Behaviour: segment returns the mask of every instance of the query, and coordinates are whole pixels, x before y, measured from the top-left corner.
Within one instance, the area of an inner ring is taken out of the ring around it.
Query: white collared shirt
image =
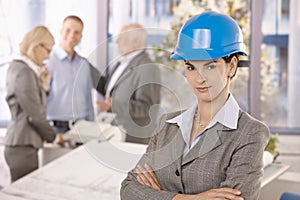
[[[120,78],[122,74],[127,67],[131,60],[143,51],[141,50],[137,51],[136,51],[126,56],[123,56],[120,60],[120,65],[118,66],[117,67],[116,71],[113,73],[111,78],[109,82],[107,87],[106,94],[105,96],[108,97],[110,96],[111,91],[119,78]]]
[[[195,146],[200,139],[202,135],[202,134],[199,133],[197,137],[192,142],[191,146],[189,146],[190,136],[193,123],[193,119],[197,108],[197,102],[195,102],[193,106],[188,109],[181,114],[171,119],[166,121],[168,123],[177,124],[179,127],[182,133],[183,138],[185,142],[185,148],[182,156],[186,156],[189,151]],[[218,122],[227,127],[231,129],[235,129],[237,128],[239,112],[240,108],[234,97],[230,94],[229,98],[228,99],[224,105],[217,113],[212,120],[205,128],[202,133],[206,130],[212,127]]]
[[[38,78],[41,74],[45,69],[46,68],[42,67],[39,66],[31,60],[31,59],[24,55],[20,55],[18,56],[17,56],[13,59],[20,60],[21,60],[27,64],[27,66],[33,70],[37,76]]]

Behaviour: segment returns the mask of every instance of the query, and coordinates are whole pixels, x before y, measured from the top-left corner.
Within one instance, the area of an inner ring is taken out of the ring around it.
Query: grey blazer
[[[158,109],[151,107],[151,106],[160,104],[160,90],[161,86],[160,81],[160,72],[159,68],[149,57],[145,50],[144,50],[130,61],[130,62],[114,86],[112,92],[112,112],[117,113],[115,124],[123,126],[127,132],[126,141],[131,142],[144,143],[148,143],[149,139],[157,125]],[[107,85],[109,81],[110,77],[106,77],[106,81],[101,81],[103,89],[103,94],[105,94]]]
[[[32,69],[30,69],[22,60],[13,60],[7,72],[7,93],[6,100],[9,106],[11,113],[11,120],[8,126],[5,141],[6,146],[31,145],[36,148],[41,148],[44,140],[51,142],[54,140],[56,135],[46,119],[46,93],[43,89],[39,79]]]
[[[190,194],[197,194],[215,188],[228,187],[240,190],[242,197],[246,200],[254,200],[258,199],[260,188],[260,184],[263,173],[263,152],[269,138],[269,130],[266,125],[256,120],[246,113],[240,111],[237,130],[230,129],[218,123],[214,126],[206,131],[194,148],[182,159],[182,154],[184,147],[184,143],[181,132],[178,126],[174,124],[162,123],[161,128],[158,132],[150,141],[146,152],[138,164],[143,165],[145,162],[153,168],[160,183],[163,189],[162,191],[157,191],[146,186],[139,184],[136,179],[136,175],[133,170],[129,172],[127,178],[122,182],[121,195],[121,200],[135,200],[142,199],[165,200],[172,199],[177,193]],[[175,113],[166,118],[174,118],[179,113]]]

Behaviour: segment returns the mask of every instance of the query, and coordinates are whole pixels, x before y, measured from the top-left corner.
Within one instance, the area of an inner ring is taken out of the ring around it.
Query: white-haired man
[[[105,101],[97,101],[97,103],[99,110],[116,113],[117,116],[114,122],[115,124],[123,126],[127,133],[125,141],[139,143],[148,143],[148,141],[154,131],[156,124],[157,110],[152,107],[154,105],[158,105],[160,102],[160,74],[159,69],[153,62],[146,51],[147,32],[140,24],[134,23],[124,25],[121,29],[117,39],[118,50],[121,56],[117,59],[115,59],[114,66],[108,74],[99,81],[98,88],[105,97]]]

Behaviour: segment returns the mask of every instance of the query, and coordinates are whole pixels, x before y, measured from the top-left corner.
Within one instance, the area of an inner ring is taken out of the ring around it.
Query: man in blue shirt
[[[79,119],[83,119],[91,121],[94,120],[94,113],[92,97],[92,90],[94,87],[91,71],[91,67],[87,60],[79,55],[74,49],[77,44],[81,41],[83,28],[83,22],[78,16],[69,16],[64,19],[61,31],[61,40],[58,46],[54,47],[51,53],[48,65],[51,75],[47,109],[47,117],[49,121],[51,121],[55,130],[61,137],[63,133],[69,130],[71,124]],[[58,142],[61,146],[65,146],[62,139]]]

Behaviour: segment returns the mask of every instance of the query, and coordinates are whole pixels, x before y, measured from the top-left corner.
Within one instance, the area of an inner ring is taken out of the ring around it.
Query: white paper
[[[108,123],[102,123],[83,120],[78,120],[75,124],[71,129],[71,130],[63,134],[63,139],[66,141],[70,141],[73,143],[85,143],[91,140],[96,139],[101,141],[114,139],[115,140],[122,141],[125,136],[125,133],[119,128]]]
[[[274,157],[273,156],[270,152],[266,151],[264,151],[263,155],[263,159],[264,167],[265,167],[269,165],[273,162]]]
[[[97,121],[99,122],[106,123],[110,123],[108,124],[112,123],[115,118],[117,114],[116,113],[106,112],[100,112],[97,117]]]

